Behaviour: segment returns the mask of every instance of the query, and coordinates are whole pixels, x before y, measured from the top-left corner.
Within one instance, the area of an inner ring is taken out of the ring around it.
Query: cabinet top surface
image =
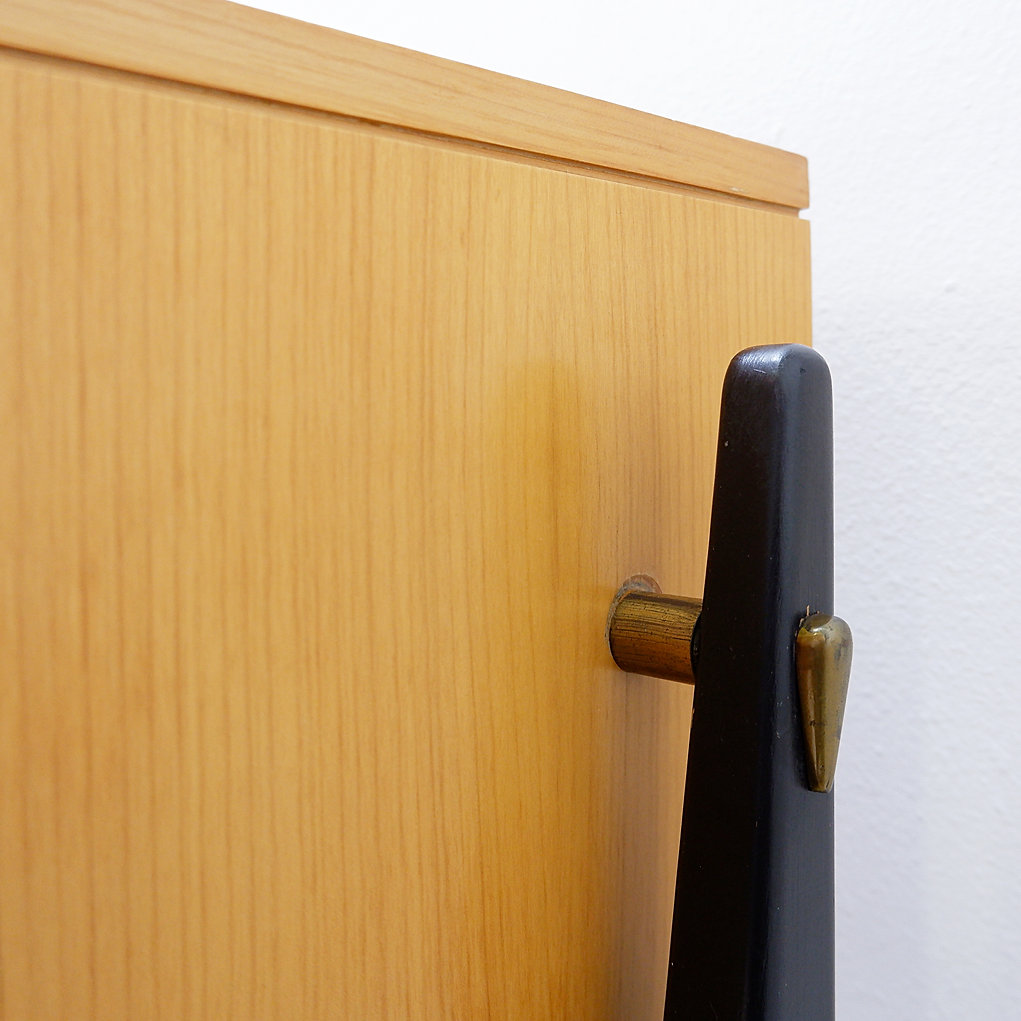
[[[220,0],[8,0],[0,6],[0,44],[11,48],[273,101],[517,153],[553,159],[771,204],[794,210],[808,206],[807,164],[804,158],[784,151],[575,94]]]

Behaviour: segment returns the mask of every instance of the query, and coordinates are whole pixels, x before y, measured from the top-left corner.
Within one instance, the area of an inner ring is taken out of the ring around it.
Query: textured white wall
[[[461,0],[385,0],[348,5],[308,0],[260,0],[252,5],[791,149],[809,156],[811,174],[816,345],[830,361],[836,386],[837,608],[856,630],[855,666],[837,784],[838,1002],[841,1021],[1002,1020],[1021,1017],[1021,674],[1017,657],[1021,591],[1021,199],[1021,4],[1002,2],[782,0],[774,4],[705,2],[518,0],[490,6]]]

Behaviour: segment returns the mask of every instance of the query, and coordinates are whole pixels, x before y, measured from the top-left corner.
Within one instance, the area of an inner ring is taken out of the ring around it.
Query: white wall
[[[829,360],[836,383],[837,609],[856,630],[855,664],[837,785],[838,1001],[841,1021],[1004,1020],[1021,1017],[1021,673],[1019,669],[1021,440],[1021,3],[780,0],[775,4],[704,0],[697,3],[524,0],[491,6],[459,0],[382,0],[351,6],[311,0],[263,0],[254,5],[798,151],[810,157],[816,344]]]

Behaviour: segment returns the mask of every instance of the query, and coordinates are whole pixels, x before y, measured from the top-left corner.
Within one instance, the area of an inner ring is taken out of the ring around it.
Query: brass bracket
[[[663,594],[652,578],[642,575],[627,580],[615,596],[607,620],[606,637],[612,657],[618,667],[626,672],[691,684],[696,682],[700,635],[701,600]],[[795,634],[795,661],[809,789],[825,793],[832,788],[846,702],[853,646],[850,628],[841,618],[824,613],[806,614]]]

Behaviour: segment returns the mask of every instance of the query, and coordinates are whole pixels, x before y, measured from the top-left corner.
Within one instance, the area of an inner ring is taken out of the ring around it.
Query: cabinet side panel
[[[0,963],[3,1017],[489,1017],[651,1018],[662,1012],[690,697],[685,688],[617,672],[602,641],[605,611],[622,578],[644,571],[672,592],[701,592],[720,384],[731,353],[748,344],[809,340],[807,224],[785,216],[465,153],[281,107],[8,54],[0,68],[0,423]]]

